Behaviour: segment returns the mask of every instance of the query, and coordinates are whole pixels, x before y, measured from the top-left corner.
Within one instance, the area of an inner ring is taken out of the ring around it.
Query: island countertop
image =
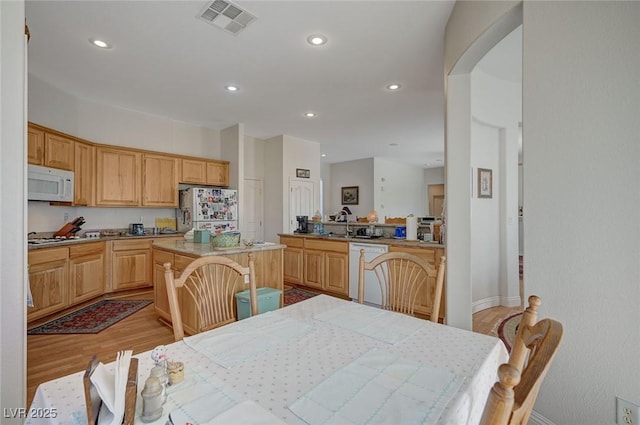
[[[234,247],[215,247],[210,243],[196,243],[191,241],[181,240],[173,240],[169,241],[158,241],[153,243],[152,247],[190,256],[201,256],[224,255],[244,253],[266,251],[272,250],[285,249],[287,245],[267,242],[260,244],[256,244],[252,246],[246,246],[242,244]]]

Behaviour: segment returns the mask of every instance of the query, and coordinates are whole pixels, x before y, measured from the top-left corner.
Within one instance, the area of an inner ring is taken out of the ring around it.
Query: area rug
[[[151,303],[151,300],[103,300],[96,303],[27,331],[28,335],[61,334],[95,334],[103,330],[138,311]]]
[[[319,294],[308,291],[303,290],[296,288],[292,288],[284,291],[284,304],[285,306],[293,304],[308,299]]]
[[[509,352],[510,352],[514,342],[516,333],[521,319],[522,313],[517,313],[507,317],[498,323],[495,333],[503,342]]]

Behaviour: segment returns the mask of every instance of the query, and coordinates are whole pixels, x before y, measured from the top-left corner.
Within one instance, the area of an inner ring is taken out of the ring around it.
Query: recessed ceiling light
[[[308,118],[313,118],[317,116],[318,115],[314,112],[309,111],[309,112],[304,113],[304,116]]]
[[[327,37],[322,35],[316,34],[312,34],[314,35],[310,35],[307,39],[308,43],[315,46],[325,45],[327,41]]]
[[[225,86],[225,89],[230,92],[237,92],[239,90],[237,86],[233,85],[229,85]]]
[[[322,156],[323,158],[327,156],[327,154],[323,154],[325,153],[321,154],[321,158]]]
[[[401,85],[397,83],[393,83],[386,86],[387,89],[393,91],[399,90],[401,87]]]
[[[111,45],[104,41],[99,39],[91,38],[89,40],[91,44],[97,47],[105,49],[110,49],[111,47]]]

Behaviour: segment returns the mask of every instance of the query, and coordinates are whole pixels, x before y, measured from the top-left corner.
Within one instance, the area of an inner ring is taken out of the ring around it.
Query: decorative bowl
[[[254,240],[252,239],[243,239],[243,244],[247,247],[252,247],[254,244]]]
[[[240,242],[240,232],[230,232],[226,233],[222,233],[215,235],[211,235],[211,239],[213,247],[234,247],[239,246]]]

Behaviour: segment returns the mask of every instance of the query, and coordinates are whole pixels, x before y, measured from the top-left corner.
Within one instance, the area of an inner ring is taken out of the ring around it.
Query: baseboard
[[[472,313],[476,313],[476,312],[484,310],[488,308],[499,306],[501,305],[501,297],[495,296],[496,297],[491,297],[479,300],[472,303]]]
[[[534,410],[532,412],[528,422],[528,425],[556,425],[556,424],[545,417],[538,413]]]
[[[520,296],[516,296],[512,297],[500,297],[500,305],[507,307],[517,307],[521,306],[521,301]]]

